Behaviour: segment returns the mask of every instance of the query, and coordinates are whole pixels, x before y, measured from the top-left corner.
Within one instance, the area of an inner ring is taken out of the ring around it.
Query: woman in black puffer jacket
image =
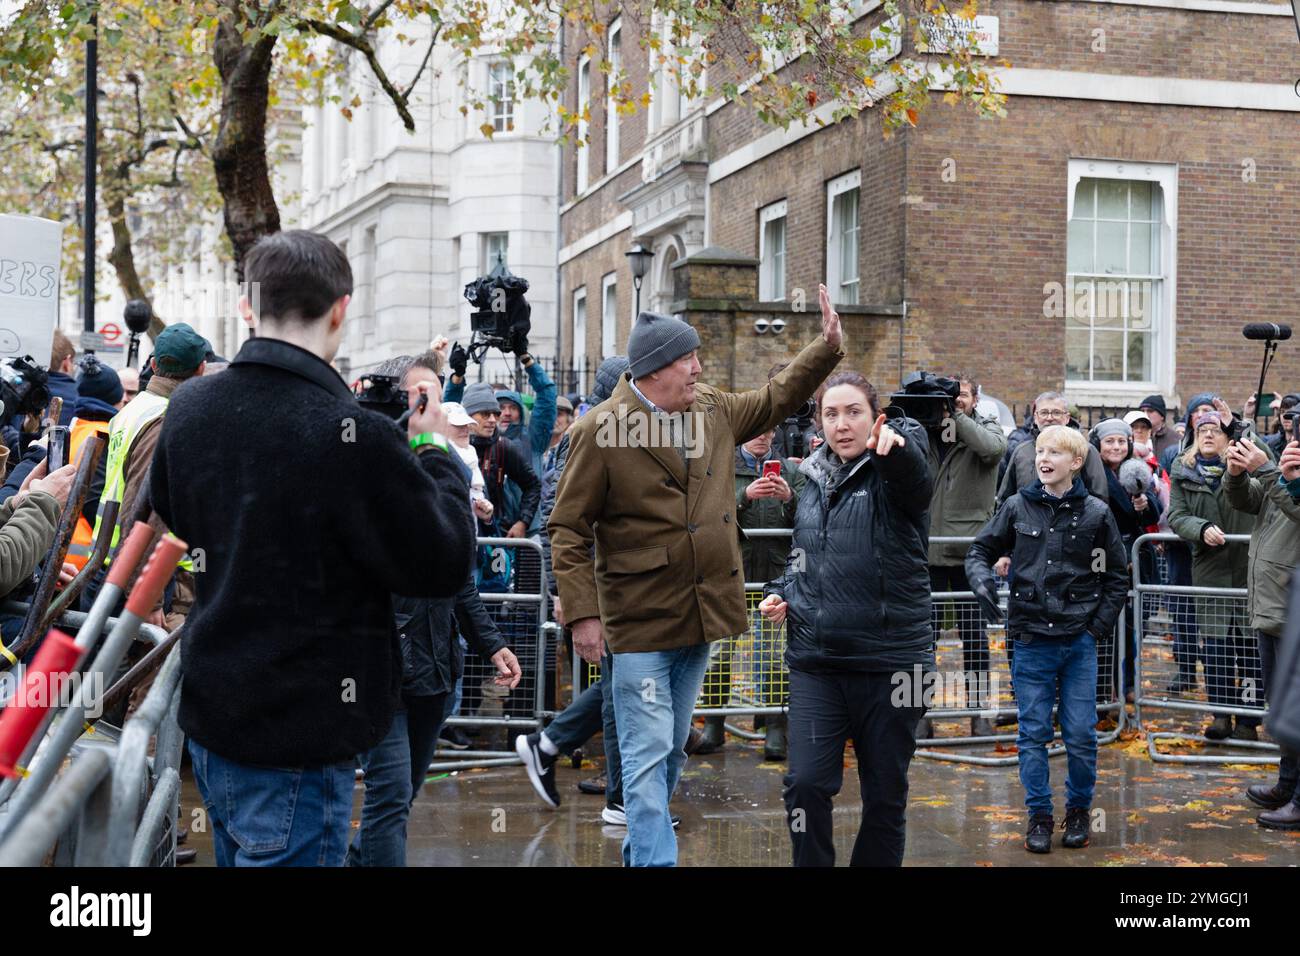
[[[832,374],[819,395],[818,411],[827,441],[800,466],[808,478],[797,509],[792,552],[784,575],[770,585],[760,608],[771,621],[787,623],[786,661],[790,669],[789,766],[784,792],[796,866],[833,865],[832,798],[841,789],[844,742],[852,738],[859,768],[864,813],[850,864],[901,866],[904,850],[907,773],[915,747],[915,726],[924,713],[925,673],[933,669],[927,515],[931,494],[926,432],[915,420],[879,415],[876,390],[860,373]]]

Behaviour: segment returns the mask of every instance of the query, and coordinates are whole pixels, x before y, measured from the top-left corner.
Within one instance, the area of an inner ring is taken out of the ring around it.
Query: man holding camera
[[[240,309],[257,330],[222,375],[185,382],[172,397],[154,458],[150,483],[154,508],[169,527],[206,558],[182,641],[185,665],[179,722],[189,739],[196,780],[209,812],[218,864],[341,866],[348,848],[356,756],[382,741],[394,719],[402,677],[390,594],[452,598],[470,574],[474,540],[468,487],[461,464],[448,449],[438,395],[425,384],[404,435],[386,415],[362,408],[330,363],[339,348],[353,281],[347,258],[326,236],[293,229],[266,236],[245,256],[245,280],[260,291],[258,316],[245,298]]]
[[[970,591],[964,565],[968,543],[933,543],[935,537],[975,537],[994,512],[998,465],[1008,443],[997,419],[980,414],[976,409],[980,385],[969,374],[961,374],[952,379],[935,379],[947,394],[942,420],[927,425],[929,473],[934,476],[930,510],[929,571],[933,593]],[[981,615],[975,605],[956,606],[957,623],[962,643],[967,709],[983,709],[989,706],[989,653],[988,638]],[[974,716],[970,720],[972,737],[990,736],[996,731],[986,717]],[[918,738],[932,737],[931,720],[923,718],[918,728]]]
[[[735,517],[734,447],[778,425],[806,399],[842,357],[840,322],[824,286],[820,289],[823,334],[762,389],[736,394],[700,385],[699,333],[678,318],[641,312],[628,339],[629,372],[620,378],[612,396],[570,428],[570,452],[549,524],[556,580],[579,654],[592,664],[599,660],[607,639],[615,660],[613,687],[628,834],[623,844],[624,863],[635,866],[675,866],[678,852],[668,805],[685,761],[684,748],[712,642],[746,631],[748,622]]]

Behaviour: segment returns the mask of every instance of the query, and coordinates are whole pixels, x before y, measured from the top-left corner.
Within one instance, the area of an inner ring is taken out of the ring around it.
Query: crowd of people
[[[448,720],[510,693],[531,666],[540,681],[555,659],[524,663],[509,610],[480,596],[509,591],[546,595],[572,649],[599,673],[554,720],[512,742],[529,781],[547,807],[560,807],[557,762],[603,734],[604,771],[578,788],[603,797],[602,822],[626,828],[622,858],[628,866],[675,865],[679,819],[669,810],[687,755],[726,747],[725,718],[692,719],[696,706],[726,707],[742,635],[766,633],[749,656],[765,759],[788,762],[782,788],[795,866],[834,863],[833,805],[852,740],[864,807],[851,863],[898,866],[904,858],[909,767],[918,743],[934,737],[931,696],[898,694],[900,675],[930,682],[945,618],[931,594],[971,595],[955,619],[972,741],[1015,723],[1029,852],[1050,852],[1056,822],[1047,753],[1056,720],[1068,756],[1063,846],[1087,847],[1097,774],[1099,704],[1135,698],[1133,629],[1116,626],[1145,612],[1128,592],[1134,544],[1143,533],[1168,530],[1182,540],[1139,549],[1142,580],[1248,590],[1247,606],[1209,596],[1168,595],[1176,672],[1169,693],[1189,695],[1205,680],[1212,740],[1255,741],[1282,655],[1291,570],[1300,558],[1300,395],[1272,396],[1277,430],[1254,431],[1254,396],[1236,413],[1217,393],[1196,394],[1176,422],[1158,394],[1085,430],[1060,392],[1039,393],[1024,424],[1010,433],[981,409],[977,375],[919,376],[921,406],[886,397],[859,371],[839,369],[845,336],[826,289],[819,289],[822,332],[755,390],[732,394],[700,382],[699,332],[678,317],[641,312],[622,355],[602,361],[591,394],[563,396],[522,339],[513,346],[531,391],[468,379],[469,353],[443,339],[380,366],[406,397],[405,421],[364,406],[331,365],[341,342],[353,284],[347,256],[323,235],[289,230],[262,239],[245,258],[245,279],[260,288],[259,309],[239,304],[254,334],[227,364],[190,326],[174,324],[158,337],[140,380],[88,358],[76,369],[71,342],[56,333],[48,378],[71,432],[70,463],[93,434],[107,439],[62,575],[65,581],[84,567],[112,503],[119,504],[111,545],[138,519],[180,536],[191,549],[149,619],[171,631],[184,624],[180,719],[220,865],[404,866],[409,812],[437,746],[463,751],[472,740]],[[0,590],[23,594],[51,545],[76,465],[47,470],[48,423],[14,418],[3,427],[10,472],[0,495]],[[1300,760],[1284,746],[1277,783],[1250,787],[1262,827],[1300,830]],[[1005,623],[1014,712],[999,702],[987,626]],[[351,826],[354,771],[362,768],[365,792],[358,827]],[[483,684],[465,680],[469,654],[492,669]],[[99,590],[101,568],[82,597],[87,607]]]

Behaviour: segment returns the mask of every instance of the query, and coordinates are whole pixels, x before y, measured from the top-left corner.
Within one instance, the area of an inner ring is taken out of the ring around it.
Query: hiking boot
[[[1255,725],[1245,724],[1238,720],[1232,732],[1232,739],[1243,741],[1258,741],[1258,731]]]
[[[1232,717],[1223,714],[1222,716],[1216,716],[1212,723],[1206,728],[1203,735],[1208,739],[1217,741],[1227,739],[1233,732]]]
[[[702,740],[693,752],[697,754],[708,754],[718,751],[725,745],[725,730],[724,726],[725,718],[721,716],[706,717],[702,734]]]
[[[1030,819],[1024,845],[1025,849],[1032,853],[1045,854],[1050,852],[1054,823],[1052,815],[1035,814]]]
[[[783,761],[787,759],[787,746],[786,739],[787,721],[785,716],[773,716],[766,721],[766,735],[764,745],[764,761]]]
[[[607,788],[607,779],[606,774],[602,773],[601,774],[588,780],[581,781],[576,785],[579,792],[590,795],[598,795],[603,796]]]
[[[702,732],[692,724],[689,729],[688,738],[684,746],[684,753],[689,756],[699,752],[699,749],[704,740],[704,736]]]
[[[1257,816],[1257,822],[1260,826],[1270,829],[1290,831],[1300,831],[1300,802],[1292,801],[1282,807],[1275,810],[1264,811]]]
[[[1256,784],[1247,788],[1246,792],[1247,798],[1257,805],[1267,810],[1278,810],[1290,802],[1295,790],[1294,786],[1286,789],[1279,784],[1268,785],[1264,784]]]
[[[977,716],[971,718],[971,737],[984,737],[996,735],[996,730],[992,723],[985,717]]]
[[[526,735],[519,735],[515,741],[515,751],[525,766],[530,781],[538,795],[546,805],[556,810],[560,804],[560,797],[555,782],[555,766],[558,755],[548,755],[540,747],[541,732],[536,732]]]
[[[437,745],[445,748],[457,750],[467,750],[470,745],[470,740],[459,726],[444,727],[437,740]]]
[[[1067,808],[1067,814],[1063,826],[1065,833],[1061,844],[1067,848],[1082,848],[1089,845],[1090,813],[1087,808]]]

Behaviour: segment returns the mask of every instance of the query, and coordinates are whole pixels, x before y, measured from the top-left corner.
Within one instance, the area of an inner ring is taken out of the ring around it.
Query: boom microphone
[[[1120,466],[1118,476],[1119,483],[1130,496],[1135,496],[1145,493],[1149,487],[1152,479],[1152,471],[1148,465],[1136,459],[1127,459]]]
[[[1250,323],[1243,326],[1242,335],[1249,340],[1287,340],[1293,335],[1290,325],[1269,323]]]

